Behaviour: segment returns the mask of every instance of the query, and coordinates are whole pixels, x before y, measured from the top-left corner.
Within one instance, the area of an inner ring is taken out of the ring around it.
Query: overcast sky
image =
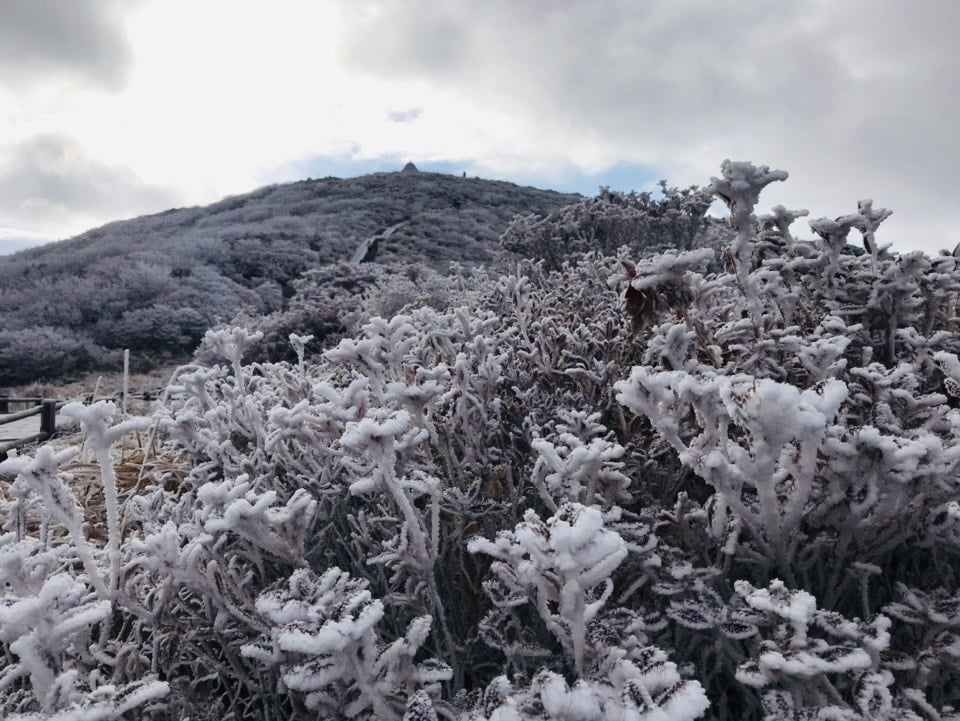
[[[174,0],[0,0],[0,252],[70,235],[114,219],[207,202],[273,182],[397,169],[409,158],[423,167],[592,194],[601,186],[645,190],[662,177],[677,185],[704,184],[725,157],[789,170],[791,179],[766,193],[761,204],[809,208],[813,217],[853,212],[860,197],[895,211],[877,237],[901,250],[952,248],[960,239],[960,204],[952,187],[960,161],[960,2],[952,0],[524,0]]]

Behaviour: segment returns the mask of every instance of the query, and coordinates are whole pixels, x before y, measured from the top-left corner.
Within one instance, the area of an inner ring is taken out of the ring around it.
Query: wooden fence
[[[5,425],[36,415],[40,415],[40,433],[29,436],[0,442],[0,459],[6,456],[9,450],[33,443],[45,441],[56,433],[56,410],[65,403],[54,399],[34,398],[16,398],[0,395],[0,429]],[[10,411],[11,404],[33,404],[28,409],[15,412]]]

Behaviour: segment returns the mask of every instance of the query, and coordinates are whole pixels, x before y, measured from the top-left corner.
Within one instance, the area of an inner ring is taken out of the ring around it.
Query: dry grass
[[[163,451],[151,453],[149,457],[145,457],[143,447],[128,448],[122,453],[119,445],[114,448],[114,471],[117,481],[118,500],[121,508],[128,499],[150,488],[162,487],[166,491],[179,496],[185,489],[184,480],[191,469],[185,460]],[[66,485],[71,489],[84,513],[85,523],[88,540],[93,546],[102,548],[107,543],[107,515],[100,465],[81,454],[77,458],[62,467],[61,472],[70,475]],[[14,478],[0,476],[0,499],[11,501],[8,490]],[[78,434],[67,438],[60,438],[53,442],[60,447],[81,445],[82,437]],[[39,533],[40,522],[39,518],[30,518],[27,525],[27,532],[32,535]],[[138,524],[124,523],[121,518],[123,536],[138,530]],[[29,448],[20,452],[30,452]]]
[[[179,495],[184,489],[183,481],[189,472],[189,466],[179,459],[167,454],[152,455],[145,459],[141,448],[127,453],[123,459],[113,464],[117,482],[118,499],[121,509],[127,499],[152,487],[162,486],[166,491]],[[107,539],[106,507],[100,469],[98,463],[78,460],[64,467],[64,471],[72,474],[73,480],[70,484],[84,512],[89,542],[97,546],[103,546]],[[135,530],[135,524],[123,524],[122,533],[126,535]]]

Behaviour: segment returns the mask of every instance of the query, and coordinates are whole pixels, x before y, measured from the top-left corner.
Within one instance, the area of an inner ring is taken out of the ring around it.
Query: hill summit
[[[280,310],[295,293],[294,284],[305,272],[361,256],[384,264],[407,262],[444,270],[452,260],[469,266],[490,262],[499,237],[516,215],[546,215],[582,197],[499,182],[411,170],[412,162],[402,171],[343,179],[331,177],[269,186],[202,207],[181,208],[106,225],[74,237],[0,258],[0,387],[115,361],[113,356],[125,347],[162,354],[182,354],[192,349],[207,329],[242,312],[260,314]]]

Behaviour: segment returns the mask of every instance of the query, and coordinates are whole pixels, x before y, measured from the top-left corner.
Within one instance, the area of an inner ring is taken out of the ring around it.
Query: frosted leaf
[[[430,632],[433,620],[430,615],[424,615],[416,618],[411,621],[405,635],[408,644],[412,647],[416,648],[421,646],[426,640]]]
[[[750,214],[759,198],[760,191],[767,185],[773,182],[786,180],[789,174],[785,171],[777,170],[771,171],[768,166],[754,166],[750,161],[731,161],[727,159],[721,163],[721,178],[712,178],[708,188],[711,193],[716,195],[728,205],[732,214],[739,213]]]
[[[863,623],[859,625],[859,630],[860,634],[858,639],[859,643],[867,648],[877,652],[884,650],[889,646],[890,640],[889,630],[892,624],[888,617],[881,615],[873,617],[868,623]]]
[[[888,615],[892,616],[905,623],[917,625],[925,623],[927,619],[920,611],[905,604],[893,602],[883,606],[883,612]]]
[[[655,702],[671,721],[691,721],[701,716],[710,706],[710,702],[699,682],[695,681],[681,681],[655,698]]]
[[[421,690],[415,693],[408,699],[404,715],[402,721],[437,721],[438,717],[434,709],[432,701],[429,696],[425,691]]]
[[[387,384],[386,389],[385,400],[402,406],[414,413],[423,413],[437,399],[445,392],[445,387],[435,380],[427,380],[414,386],[399,382],[392,382]]]
[[[932,646],[938,653],[949,656],[954,659],[960,659],[960,634],[952,631],[943,631],[935,636]]]
[[[837,250],[843,247],[846,243],[850,230],[856,228],[860,221],[860,216],[852,214],[834,219],[823,217],[809,221],[810,228],[822,239],[829,249]]]
[[[658,581],[651,586],[654,593],[663,596],[670,596],[677,595],[686,591],[687,587],[686,585],[669,581]]]
[[[795,717],[795,705],[792,697],[789,692],[779,689],[772,689],[764,693],[761,701],[764,714],[764,721],[792,721]]]
[[[953,597],[935,600],[930,606],[927,613],[929,619],[935,623],[950,626],[960,626],[960,596]]]
[[[736,607],[729,610],[729,618],[739,622],[757,626],[767,625],[769,618],[765,612],[747,607]]]
[[[494,678],[487,686],[483,693],[482,701],[484,713],[488,715],[505,702],[511,694],[513,690],[510,681],[505,675],[501,675]]]
[[[120,716],[166,696],[169,692],[169,686],[167,682],[154,680],[149,677],[138,682],[132,683],[116,691],[112,699],[112,703],[115,713]]]
[[[541,672],[534,683],[540,687],[539,696],[544,708],[554,721],[600,721],[602,715],[600,702],[587,684],[581,681],[576,683],[572,689],[568,686],[566,681],[559,675],[549,672]]]
[[[717,627],[723,635],[730,639],[741,640],[753,637],[759,632],[758,628],[754,625],[734,620],[728,620],[721,623]]]
[[[761,688],[773,682],[773,676],[762,668],[757,660],[749,659],[740,664],[737,668],[735,675],[737,680],[745,685],[755,688]]]
[[[598,412],[590,413],[581,410],[571,409],[560,409],[556,412],[559,419],[556,425],[556,429],[559,434],[569,434],[586,443],[596,437],[605,437],[608,433],[608,428],[601,423],[602,414]]]
[[[164,576],[171,575],[177,567],[180,556],[180,539],[177,526],[171,521],[167,521],[159,530],[146,536],[142,541],[138,539],[130,539],[129,546],[136,554],[135,562],[142,567],[147,568]]]
[[[917,663],[915,659],[906,653],[887,649],[881,652],[880,656],[881,666],[891,670],[902,670],[911,671],[917,668]]]
[[[406,635],[386,644],[380,637],[378,625],[385,615],[385,603],[372,597],[364,580],[356,579],[334,566],[319,577],[307,568],[298,569],[282,584],[258,597],[256,610],[272,624],[266,639],[240,647],[242,655],[263,663],[280,664],[284,683],[289,689],[307,692],[307,706],[327,715],[342,711],[353,717],[368,712],[379,718],[400,718],[399,708],[422,686],[428,689],[451,678],[452,670],[444,663],[428,657],[415,666],[412,661],[427,638],[431,624],[431,616],[417,617],[409,624]],[[353,698],[345,707],[340,699],[346,696]]]
[[[59,413],[67,417],[74,418],[80,423],[83,430],[91,437],[91,441],[109,446],[116,442],[125,434],[149,429],[153,423],[153,419],[144,417],[131,417],[111,426],[118,409],[114,403],[106,401],[99,401],[89,405],[79,402],[72,402],[65,405],[60,409]]]
[[[59,474],[59,468],[77,456],[78,448],[69,448],[56,453],[50,445],[44,445],[37,449],[35,456],[24,455],[12,457],[0,462],[0,473],[16,475],[16,479],[9,489],[14,497],[35,493],[43,499],[44,507],[59,521],[72,530],[78,530],[83,518],[83,514],[73,493],[67,486]]]
[[[686,272],[696,269],[701,269],[715,258],[716,252],[711,248],[701,248],[676,254],[670,253],[662,253],[655,258],[636,267],[635,272],[637,276],[629,285],[636,290],[643,290],[661,287],[677,286],[681,283]]]
[[[710,610],[703,604],[693,600],[683,600],[681,601],[672,601],[667,612],[668,616],[685,628],[693,630],[703,630],[712,628],[716,625],[718,620]]]
[[[264,664],[269,665],[276,664],[283,660],[283,655],[280,650],[274,644],[263,642],[244,644],[241,648],[242,655],[246,658],[252,659]]]
[[[668,618],[656,610],[643,613],[636,623],[637,629],[653,633],[662,630],[668,626]]]
[[[668,659],[667,653],[657,646],[646,646],[632,651],[631,658],[636,667],[641,668],[641,675],[645,669],[652,664],[665,663]]]
[[[303,692],[311,692],[323,689],[337,682],[344,673],[343,662],[336,658],[336,654],[330,653],[328,654],[320,654],[309,660],[289,667],[283,675],[284,682],[288,688]]]
[[[302,336],[295,333],[290,333],[288,337],[291,345],[297,354],[302,360],[307,345],[314,340],[314,335],[310,334],[306,334]]]
[[[260,331],[251,332],[241,326],[228,329],[208,330],[203,339],[203,344],[219,355],[234,363],[239,363],[247,349],[262,339],[264,334]]]
[[[334,619],[327,620],[319,630],[298,629],[292,625],[277,635],[277,640],[280,648],[285,651],[306,654],[325,654],[338,652],[355,643],[374,628],[383,617],[384,609],[382,601],[375,599]]]
[[[822,673],[839,673],[870,668],[872,661],[869,655],[861,648],[844,646],[830,646],[824,643],[819,643],[810,648],[793,651],[783,651],[770,648],[759,655],[759,667],[765,671],[774,671],[798,678],[810,678]]]
[[[127,718],[127,714],[166,697],[169,693],[169,685],[150,676],[124,685],[104,684],[92,690],[79,677],[78,671],[74,669],[60,673],[54,682],[48,695],[43,698],[43,713],[15,714],[9,717],[9,721],[105,721],[113,719]]]
[[[365,418],[358,422],[348,423],[345,431],[340,440],[343,446],[357,452],[362,452],[366,447],[389,444],[409,427],[411,420],[409,413],[405,410],[400,410],[379,421],[373,418]]]
[[[486,580],[481,584],[487,595],[496,606],[500,608],[507,608],[525,605],[529,602],[529,597],[526,591],[521,587],[507,583],[500,577],[495,577]]]
[[[607,503],[626,502],[633,499],[628,490],[630,479],[620,471],[624,464],[617,461],[626,453],[624,448],[603,438],[594,438],[586,444],[570,434],[561,436],[561,443],[556,444],[545,439],[535,439],[531,445],[539,453],[532,474],[536,483],[543,484],[550,493],[550,500],[580,502],[589,504],[595,502],[598,493]]]
[[[55,678],[63,656],[77,636],[85,633],[111,614],[111,603],[105,600],[101,601],[91,600],[87,587],[77,579],[66,573],[59,573],[47,578],[37,593],[26,597],[7,596],[0,599],[0,642],[8,645],[9,651],[17,656],[24,675],[28,673],[36,698],[44,698],[55,684]]]
[[[893,683],[893,676],[888,670],[883,672],[866,674],[859,680],[856,690],[856,706],[867,719],[887,719],[893,711],[893,699],[888,687]]]
[[[757,589],[744,580],[736,581],[734,585],[736,590],[752,608],[774,614],[790,622],[794,629],[796,639],[801,640],[806,638],[807,628],[812,621],[816,611],[816,599],[810,594],[802,590],[790,591],[779,579],[773,579],[767,589]]]
[[[450,680],[453,674],[452,669],[446,664],[435,659],[428,659],[418,664],[412,676],[415,681],[427,685]]]
[[[666,660],[666,654],[661,652],[655,657],[642,663],[636,663],[638,673],[636,675],[643,683],[645,689],[652,694],[671,688],[681,681],[675,664]]]
[[[204,484],[196,491],[200,507],[197,519],[203,524],[203,530],[209,534],[232,532],[254,545],[288,562],[296,562],[302,558],[306,532],[318,505],[306,490],[298,488],[282,507],[278,505],[278,493],[272,490],[261,493],[254,491],[248,477],[242,474],[234,479]]]
[[[817,610],[814,619],[814,623],[819,627],[831,635],[839,638],[852,639],[857,639],[861,634],[859,623],[847,619],[840,613],[821,610]]]
[[[649,714],[654,708],[652,699],[646,688],[640,680],[636,679],[628,679],[625,684],[621,696],[623,705],[627,708],[640,712],[642,714]]]
[[[470,553],[484,553],[500,560],[490,567],[509,587],[524,586],[548,627],[572,654],[578,671],[582,671],[585,659],[587,626],[601,611],[613,590],[613,584],[609,577],[629,553],[626,543],[618,534],[604,527],[604,516],[599,508],[566,502],[545,524],[531,508],[513,531],[501,531],[493,542],[481,537],[474,537],[467,543]],[[559,601],[555,612],[546,603]]]

